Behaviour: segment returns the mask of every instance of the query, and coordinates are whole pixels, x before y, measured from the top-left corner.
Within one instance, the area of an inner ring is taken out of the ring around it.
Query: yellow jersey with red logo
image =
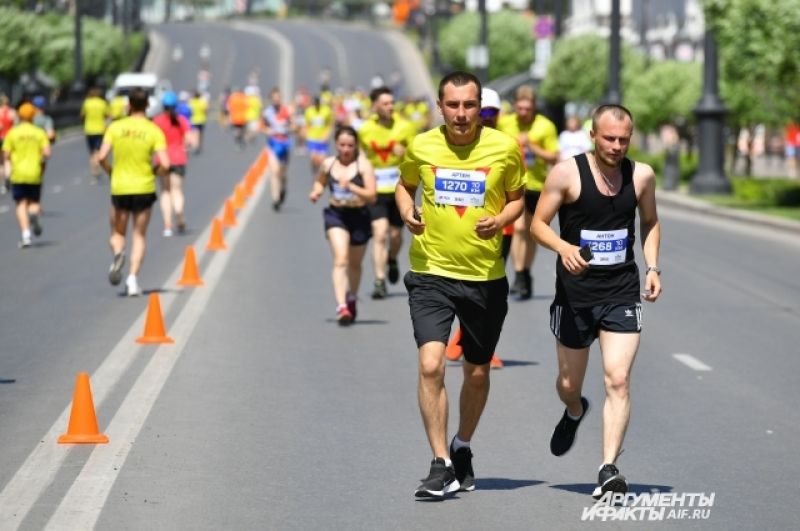
[[[469,145],[457,146],[448,143],[442,126],[416,136],[408,148],[400,167],[401,177],[404,183],[422,187],[422,218],[427,226],[421,235],[413,237],[409,253],[412,272],[431,274],[459,280],[486,281],[505,277],[504,262],[501,255],[502,231],[498,230],[493,238],[485,240],[478,237],[475,227],[480,218],[498,215],[506,205],[506,193],[520,190],[524,185],[524,175],[517,142],[505,133],[489,128],[482,128],[478,139]]]
[[[531,124],[520,124],[516,114],[502,116],[498,122],[498,129],[509,134],[518,139],[520,133],[527,132],[530,142],[538,145],[547,151],[557,152],[559,148],[557,130],[553,122],[541,114],[537,114]],[[527,146],[523,146],[523,154],[527,168],[526,177],[526,186],[529,191],[541,191],[548,171],[549,164],[543,160],[536,157]]]
[[[166,138],[161,129],[147,118],[139,116],[133,116],[114,121],[109,125],[102,142],[110,145],[113,151],[113,162],[111,178],[111,195],[133,195],[155,193],[156,185],[152,164],[152,159],[155,152],[166,150]]]
[[[415,137],[416,129],[413,124],[395,114],[391,127],[387,127],[380,122],[377,116],[373,116],[365,122],[358,131],[360,146],[374,167],[376,178],[376,189],[379,194],[393,194],[399,177],[399,171],[398,166],[403,158],[395,154],[395,148],[398,144],[407,147]]]
[[[40,128],[29,122],[23,122],[11,128],[3,141],[2,150],[10,160],[12,166],[10,181],[15,184],[42,184],[42,173],[43,151],[50,143],[46,133]]]

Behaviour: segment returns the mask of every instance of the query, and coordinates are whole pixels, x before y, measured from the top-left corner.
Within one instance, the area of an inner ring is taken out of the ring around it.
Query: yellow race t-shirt
[[[319,109],[312,105],[307,108],[304,113],[304,121],[307,127],[306,139],[316,142],[323,142],[327,140],[333,123],[333,115],[329,106],[325,105],[320,105]]]
[[[84,131],[86,135],[102,135],[106,128],[106,118],[110,116],[109,104],[103,99],[99,97],[89,97],[84,101],[81,112],[84,118]]]
[[[15,184],[42,184],[42,171],[43,151],[50,143],[46,133],[40,128],[29,122],[23,122],[10,129],[3,141],[2,150],[11,161],[12,169],[10,177],[10,181]]]
[[[416,131],[414,124],[395,114],[391,127],[387,127],[379,122],[377,115],[373,115],[370,119],[366,120],[358,131],[360,146],[374,167],[376,179],[376,191],[381,194],[393,194],[399,177],[398,166],[402,159],[394,153],[395,145],[400,144],[407,147],[414,138]]]
[[[520,190],[525,184],[518,143],[505,133],[489,128],[482,128],[479,138],[469,145],[459,146],[448,144],[442,126],[416,136],[408,149],[400,166],[401,177],[404,183],[422,187],[422,218],[427,226],[421,235],[413,237],[409,252],[412,272],[431,274],[459,280],[486,281],[505,277],[504,264],[501,254],[502,231],[498,230],[494,237],[486,241],[478,237],[475,227],[481,217],[499,215],[506,203],[506,193]]]
[[[128,106],[128,97],[124,95],[116,95],[111,101],[109,107],[110,117],[115,120],[122,118],[126,115],[126,111]]]
[[[558,151],[559,147],[557,129],[552,121],[540,114],[536,115],[532,123],[528,126],[521,126],[515,113],[510,115],[502,116],[498,122],[498,129],[511,135],[517,140],[520,133],[527,131],[530,141],[540,146],[547,151]],[[526,178],[526,186],[529,191],[541,191],[548,171],[548,163],[536,157],[527,146],[522,149],[527,169]]]
[[[102,142],[111,146],[113,151],[113,164],[111,178],[111,195],[121,195],[147,194],[156,192],[156,184],[152,164],[152,158],[155,152],[166,149],[166,140],[163,131],[148,119],[140,116],[122,118],[109,125]]]
[[[207,121],[207,115],[208,103],[204,97],[195,97],[189,100],[188,104],[191,110],[191,123],[194,125],[204,125]]]

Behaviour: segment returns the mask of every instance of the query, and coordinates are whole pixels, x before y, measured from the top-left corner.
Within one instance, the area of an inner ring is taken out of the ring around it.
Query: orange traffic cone
[[[237,222],[235,214],[235,210],[232,202],[230,199],[226,199],[225,202],[224,211],[222,219],[222,226],[226,228],[236,226]]]
[[[500,369],[504,367],[503,361],[494,353],[490,361],[490,368],[493,369]]]
[[[459,326],[454,334],[448,343],[446,347],[445,353],[448,360],[452,361],[456,361],[462,357],[463,353],[463,349],[460,342],[462,336],[462,332]]]
[[[192,246],[187,246],[185,254],[184,268],[183,269],[182,278],[177,283],[182,286],[202,286],[204,283],[199,274],[195,253]]]
[[[145,344],[175,343],[173,339],[167,336],[163,320],[160,304],[160,300],[157,293],[151,293],[149,296],[149,304],[144,331],[142,336],[136,339],[136,343]]]
[[[99,444],[108,443],[109,439],[106,435],[99,432],[93,401],[88,373],[83,372],[78,374],[73,399],[67,433],[62,435],[58,439],[58,444]]]
[[[218,218],[214,218],[212,222],[212,227],[210,236],[205,250],[213,251],[226,250],[227,246],[224,240],[221,220]]]
[[[236,210],[243,208],[245,201],[245,197],[244,188],[241,184],[237,184],[234,190],[233,205]]]

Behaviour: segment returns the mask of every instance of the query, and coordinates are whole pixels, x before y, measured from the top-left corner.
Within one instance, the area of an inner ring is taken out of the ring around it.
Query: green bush
[[[490,79],[520,72],[529,68],[533,58],[533,39],[531,33],[531,18],[509,10],[489,14],[488,25],[488,37],[489,59],[488,73]],[[439,38],[439,48],[443,61],[452,68],[466,70],[466,52],[469,46],[478,45],[480,21],[479,16],[476,12],[464,12],[455,16],[442,28]]]
[[[759,179],[736,177],[731,180],[735,197],[743,201],[762,206],[778,206],[791,207],[800,206],[800,184],[797,180],[776,178],[764,179]]]

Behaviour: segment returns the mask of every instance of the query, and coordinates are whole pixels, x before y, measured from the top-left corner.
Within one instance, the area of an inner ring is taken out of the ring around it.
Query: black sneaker
[[[524,283],[524,279],[521,273],[517,272],[515,275],[514,283],[511,286],[509,292],[510,295],[517,295],[520,291]]]
[[[29,214],[29,220],[32,230],[33,234],[38,237],[41,236],[42,232],[43,232],[41,224],[39,215],[35,214]]]
[[[446,494],[458,491],[460,487],[459,481],[457,480],[453,466],[446,466],[443,458],[435,458],[431,463],[430,471],[428,477],[422,480],[422,482],[417,488],[414,495],[421,498],[436,497],[442,498]]]
[[[450,455],[455,473],[456,478],[460,484],[459,491],[468,492],[475,490],[475,479],[472,464],[472,459],[473,455],[470,448],[466,447],[459,448],[458,450],[453,450],[453,444],[451,441],[450,450]]]
[[[604,464],[601,468],[598,475],[598,485],[594,490],[592,495],[596,499],[600,499],[605,492],[626,493],[628,489],[628,484],[625,477],[619,473],[618,468],[613,464]]]
[[[517,280],[519,284],[515,295],[517,300],[520,301],[528,300],[532,298],[532,278],[528,270],[518,273]]]
[[[565,409],[563,416],[555,428],[550,443],[550,448],[553,455],[558,456],[564,455],[573,445],[579,424],[586,415],[590,407],[590,403],[585,397],[581,397],[581,401],[583,409],[581,416],[577,421],[570,418],[567,409]]]
[[[374,299],[382,299],[386,298],[388,294],[386,286],[385,280],[375,280],[374,285],[374,290],[371,296],[373,300]]]
[[[399,271],[398,264],[396,259],[391,259],[391,257],[388,261],[388,279],[391,284],[396,284],[399,279]]]
[[[109,281],[114,286],[118,285],[121,281],[122,273],[122,269],[125,261],[125,257],[124,253],[118,253],[114,255],[113,261],[110,267],[108,275]]]

